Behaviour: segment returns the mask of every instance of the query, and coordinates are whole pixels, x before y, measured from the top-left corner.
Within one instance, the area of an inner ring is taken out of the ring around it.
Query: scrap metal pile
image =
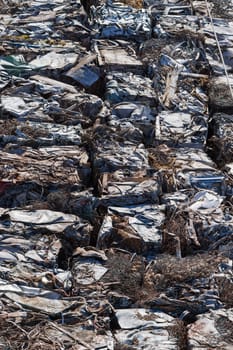
[[[100,1],[58,0],[0,0],[0,174],[0,350],[59,350],[63,349],[78,350],[94,349],[113,350],[168,350],[233,349],[233,201],[233,5],[232,1],[150,0]]]

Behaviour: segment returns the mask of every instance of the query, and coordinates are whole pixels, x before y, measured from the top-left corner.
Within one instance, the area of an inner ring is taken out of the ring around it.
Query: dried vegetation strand
[[[124,253],[118,252],[115,254],[110,253],[107,266],[109,269],[104,277],[103,281],[109,283],[110,289],[119,293],[125,295],[130,298],[135,305],[143,306],[145,301],[152,299],[157,295],[150,281],[150,278],[148,278],[143,258],[135,255],[131,256],[132,255]]]
[[[205,254],[200,254],[186,257],[181,259],[177,258],[174,256],[164,255],[157,259],[153,267],[153,277],[154,287],[157,292],[165,292],[168,287],[175,286],[181,283],[192,283],[192,281],[196,279],[209,277],[212,273],[218,272],[218,267],[221,262],[225,260],[224,257],[215,253],[207,254],[209,253],[203,253]]]
[[[121,0],[121,2],[132,7],[137,8],[142,8],[143,6],[143,0]]]
[[[31,327],[30,325],[24,326],[18,324],[12,321],[8,320],[0,320],[0,325],[1,329],[0,336],[0,346],[1,350],[17,350],[21,349],[26,350],[60,350],[64,348],[64,344],[60,340],[53,337],[46,335],[46,331],[47,325],[43,323],[39,323],[35,326]],[[65,347],[68,349],[70,347]]]
[[[185,323],[182,320],[176,319],[175,324],[171,327],[169,327],[168,331],[171,336],[173,336],[178,339],[178,350],[186,350],[188,345],[187,330]]]

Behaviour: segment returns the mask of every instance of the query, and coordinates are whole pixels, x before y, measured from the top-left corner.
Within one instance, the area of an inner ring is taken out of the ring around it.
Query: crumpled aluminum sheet
[[[120,331],[118,330],[115,335],[117,340],[122,346],[126,345],[130,346],[134,346],[136,341],[137,349],[144,349],[151,350],[155,348],[162,350],[168,349],[170,350],[177,349],[178,344],[178,340],[175,335],[171,335],[169,331],[174,327],[175,323],[175,319],[172,317],[164,313],[145,309],[124,309],[116,311],[116,317],[121,329]]]
[[[192,33],[196,33],[199,29],[199,22],[198,24],[199,19],[197,16],[189,15],[185,16],[175,15],[167,15],[159,17],[158,22],[153,29],[153,33],[155,37],[167,37],[172,33],[178,33],[184,31],[188,31]]]
[[[74,53],[57,53],[52,51],[47,54],[42,56],[37,56],[36,59],[35,59],[30,62],[31,65],[37,67],[41,67],[49,69],[67,69],[71,66],[75,64],[76,60],[78,59],[78,55]]]
[[[110,48],[106,46],[103,46],[100,50],[101,59],[103,60],[107,71],[121,71],[122,69],[122,64],[129,71],[137,73],[143,73],[144,69],[142,62],[140,60],[133,56],[131,52],[127,52],[126,50],[122,48],[114,47]]]
[[[10,82],[11,78],[10,77],[7,73],[8,72],[2,71],[0,73],[0,91],[7,87],[7,86]]]
[[[26,285],[17,285],[16,283],[12,284],[7,284],[4,280],[0,280],[0,293],[5,293],[3,294],[10,293],[14,293],[27,296],[28,297],[33,297],[38,296],[47,298],[51,298],[58,299],[60,298],[59,294],[56,293],[51,291],[38,288],[25,286]]]
[[[36,235],[32,235],[30,241],[26,238],[32,233],[25,231],[20,231],[18,226],[14,232],[14,236],[7,233],[4,234],[4,238],[1,239],[1,269],[3,278],[1,281],[1,293],[11,292],[29,297],[36,296],[52,298],[56,299],[60,298],[60,294],[55,292],[54,288],[61,287],[70,290],[69,273],[62,276],[63,270],[56,268],[56,262],[57,256],[61,248],[61,243],[54,234],[50,233],[49,239],[38,231]]]
[[[126,102],[124,103],[120,103],[114,106],[113,106],[111,114],[108,118],[108,123],[118,128],[123,124],[130,121],[134,126],[138,128],[143,132],[144,138],[144,142],[147,143],[152,142],[154,136],[155,128],[155,122],[156,118],[155,116],[156,112],[151,108],[146,105],[138,103],[132,103]]]
[[[203,350],[211,347],[214,348],[230,350],[232,347],[232,334],[233,312],[231,308],[227,310],[219,310],[208,313],[198,316],[198,319],[193,324],[189,325],[188,334],[188,345],[190,349],[195,350]]]
[[[222,218],[221,215],[214,217],[214,214],[210,223],[208,223],[208,217],[206,217],[206,221],[207,222],[203,221],[203,228],[201,233],[204,239],[208,245],[210,250],[217,249],[225,255],[232,259],[233,255],[233,251],[231,241],[232,241],[233,223],[233,217],[227,214],[228,213],[223,213]]]
[[[166,1],[168,2],[147,0],[145,2],[148,7],[149,5],[149,8],[153,16],[159,16],[163,17],[168,15],[172,16],[178,16],[182,15],[184,17],[191,15],[193,13],[192,6],[186,1]]]
[[[186,189],[188,190],[183,190],[171,193],[162,194],[161,201],[162,203],[167,205],[167,207],[172,208],[176,208],[183,209],[188,208],[193,211],[199,212],[203,215],[207,215],[211,214],[215,212],[221,215],[223,215],[221,206],[223,202],[224,197],[218,194],[213,191],[207,190],[192,190]]]
[[[143,128],[154,123],[155,121],[155,116],[152,109],[145,105],[138,103],[132,103],[126,102],[124,103],[120,103],[116,105],[113,106],[112,111],[110,118],[111,121],[113,122],[119,118],[119,120],[128,120],[128,119],[132,122],[139,125]]]
[[[201,23],[200,33],[205,34],[206,42],[205,40],[206,52],[206,56],[213,72],[214,72],[215,76],[224,77],[225,75],[225,68],[230,74],[232,70],[232,44],[233,40],[232,23],[232,12],[230,9],[225,9],[229,6],[232,10],[232,5],[231,1],[227,1],[220,5],[214,1],[213,8],[217,5],[221,7],[221,10],[218,9],[217,10],[218,17],[221,11],[221,18],[217,18],[213,18],[213,22],[214,30],[213,29],[212,24],[208,16],[202,18]],[[220,56],[219,51],[216,45],[215,32],[217,36],[219,44],[221,48],[225,64],[224,66]],[[213,16],[213,9],[212,14]]]
[[[202,79],[208,79],[208,76],[204,74],[194,73],[197,68],[195,70],[195,65],[204,67],[207,65],[205,59],[203,59],[203,52],[196,48],[190,51],[196,56],[195,62],[192,56],[187,59],[182,57],[183,51],[181,46],[182,42],[177,45],[177,50],[173,50],[170,55],[175,57],[175,59],[165,54],[161,54],[158,63],[161,69],[160,78],[166,79],[166,84],[163,84],[161,91],[164,93],[160,97],[165,107],[167,107],[175,112],[179,111],[185,113],[190,113],[190,114],[205,118],[207,123],[208,117],[208,97],[204,90],[200,85],[195,87],[196,81],[198,82]],[[152,64],[152,70],[156,74],[157,67]]]
[[[215,165],[212,161],[206,154],[204,151],[197,149],[180,149],[175,152],[176,156],[174,167],[176,174],[176,178],[180,186],[190,186],[212,190],[214,190],[220,194],[224,194],[224,176],[220,171],[216,170]]]
[[[107,142],[103,144],[99,150],[94,156],[93,169],[98,173],[113,172],[119,170],[125,170],[128,174],[133,176],[134,172],[149,168],[148,157],[147,151],[143,145],[124,144],[120,143],[115,143],[113,148],[113,143]]]
[[[191,192],[187,190],[182,192],[176,192],[172,194],[166,194],[162,196],[162,201],[167,207],[168,211],[174,214],[176,211],[186,213],[186,221],[191,220],[190,221],[186,228],[190,240],[193,233],[196,238],[198,237],[199,245],[202,245],[210,251],[217,249],[230,258],[232,257],[232,248],[230,244],[233,227],[233,216],[230,214],[223,201],[224,198],[215,192],[206,190],[197,191],[197,190]]]
[[[15,89],[13,93],[9,95],[2,94],[1,99],[1,109],[3,117],[3,121],[7,122],[10,116],[18,119],[16,120],[21,123],[30,121],[43,123],[49,122],[53,123],[56,118],[60,114],[62,114],[62,121],[68,119],[66,116],[69,116],[69,112],[67,112],[61,108],[58,102],[55,98],[49,101],[40,95],[53,93],[55,97],[57,93],[60,96],[63,92],[63,84],[60,88],[55,81],[56,86],[47,85],[41,84],[37,82],[32,81],[27,84],[21,86]],[[77,113],[74,113],[76,118],[78,117]]]
[[[212,190],[224,196],[226,190],[225,185],[225,178],[222,172],[216,169],[216,166],[209,156],[200,148],[176,148],[170,149],[162,144],[162,147],[158,147],[150,150],[151,166],[161,174],[163,186],[172,192],[174,192],[179,189],[186,189],[190,188]]]
[[[15,117],[21,117],[25,116],[31,112],[32,112],[37,109],[40,105],[39,100],[37,104],[36,101],[29,101],[29,103],[22,98],[23,97],[8,95],[3,95],[2,93],[1,98],[1,107],[3,112],[6,112]]]
[[[118,322],[121,329],[134,329],[141,328],[145,329],[150,328],[164,328],[168,327],[170,323],[174,321],[173,317],[170,316],[162,312],[153,312],[152,310],[144,309],[143,308],[137,309],[131,308],[130,310],[128,309],[122,309],[117,311],[116,313],[116,317]]]
[[[229,48],[224,47],[225,42],[223,40],[223,45],[222,43],[223,48],[222,50],[223,56],[225,63],[225,67],[224,66],[221,61],[219,57],[219,53],[215,47],[215,40],[213,39],[209,39],[210,43],[209,45],[209,49],[207,52],[206,57],[213,71],[217,76],[221,76],[225,74],[225,69],[226,67],[227,72],[231,73],[232,69],[232,62],[231,62],[233,54],[231,47],[232,43],[229,43]]]
[[[0,141],[4,146],[9,143],[16,144],[22,146],[33,144],[34,148],[36,145],[41,146],[64,145],[80,145],[82,141],[81,142],[81,137],[83,132],[80,125],[75,126],[71,125],[65,125],[59,124],[31,122],[27,122],[26,124],[22,123],[16,124],[13,133],[7,135],[7,130],[4,135],[0,136]]]
[[[18,223],[21,228],[22,232],[27,228],[33,232],[33,226],[35,231],[43,229],[50,231],[51,233],[55,232],[60,233],[64,231],[67,227],[78,222],[79,222],[79,218],[72,214],[66,214],[59,212],[48,210],[42,209],[33,211],[16,209],[9,210],[1,208],[1,222],[2,229],[7,229],[11,232],[11,225],[16,230]]]
[[[185,207],[189,202],[189,197],[185,190],[181,191],[179,191],[171,193],[163,193],[161,197],[161,203],[166,205],[168,209],[172,211],[175,210],[180,207]]]
[[[85,64],[81,65],[81,67],[79,63],[75,67],[71,68],[65,75],[67,77],[72,79],[73,81],[77,82],[83,87],[87,89],[89,88],[89,89],[96,84],[97,84],[100,79],[100,75],[98,70],[99,69],[94,66],[89,65]]]
[[[102,194],[100,199],[100,203],[106,206],[121,206],[137,204],[149,202],[152,203],[158,203],[161,190],[160,185],[158,179],[132,179],[131,181],[123,178],[120,183],[110,179],[105,185],[102,182],[101,191]]]
[[[96,127],[93,133],[93,139],[96,145],[101,145],[104,143],[115,142],[120,143],[124,142],[135,145],[142,145],[145,139],[143,132],[139,128],[135,126],[129,121],[125,120],[117,123],[110,121],[106,121],[108,125],[100,125]]]
[[[145,330],[136,329],[131,331],[117,331],[116,338],[121,345],[125,344],[125,346],[133,346],[137,342],[137,349],[144,350],[153,350],[155,346],[159,350],[176,350],[178,341],[176,337],[170,336],[168,331],[159,329]]]
[[[2,172],[2,181],[8,182],[12,182],[34,181],[41,184],[55,183],[71,183],[75,184],[80,182],[80,177],[87,177],[90,173],[90,169],[88,163],[88,156],[85,150],[81,149],[77,146],[47,147],[37,149],[27,148],[20,149],[17,145],[14,150],[16,153],[0,151],[1,155],[0,168]],[[28,168],[28,164],[30,164],[30,168]]]
[[[64,190],[63,188],[51,191],[46,198],[49,208],[66,212],[71,212],[75,215],[88,220],[93,219],[94,213],[94,209],[98,200],[97,198],[93,196],[91,189],[82,191],[82,186],[80,189],[77,184],[76,184],[76,190],[72,191],[70,189]]]
[[[52,34],[52,27],[51,29],[52,21],[48,21],[42,22],[43,21],[39,21],[37,22],[25,24],[21,24],[21,28],[18,31],[13,29],[8,32],[9,38],[11,37],[23,35],[27,35],[29,36],[31,40],[45,39],[49,37],[48,36]],[[17,25],[16,22],[15,25]]]
[[[92,21],[98,31],[97,36],[101,38],[120,38],[135,39],[139,41],[147,39],[151,36],[151,22],[150,17],[147,11],[143,9],[141,10],[136,10],[129,6],[125,6],[121,4],[113,4],[109,2],[101,6],[95,7],[91,7],[91,15]]]
[[[62,97],[62,101],[67,108],[72,107],[72,111],[80,111],[85,117],[85,119],[90,118],[94,121],[103,108],[103,103],[102,99],[95,95],[93,95],[85,93],[78,93],[76,92],[75,96],[73,93],[69,93]]]
[[[106,88],[105,98],[111,105],[116,104],[122,102],[137,102],[144,103],[151,106],[157,106],[157,98],[155,89],[153,87],[153,81],[148,78],[128,72],[125,73],[111,73],[107,74],[106,79],[107,79]]]
[[[17,184],[8,182],[1,182],[0,185],[1,190],[0,207],[9,208],[21,208],[33,210],[36,209],[49,209],[64,212],[68,212],[72,211],[72,213],[81,217],[91,217],[96,199],[92,195],[91,189],[88,191],[83,190],[85,185],[79,184],[75,184],[74,188],[71,189],[58,184],[56,185],[53,184],[41,185],[31,182]]]
[[[92,258],[80,258],[74,260],[72,266],[73,280],[79,285],[90,285],[100,280],[108,270],[99,260]]]
[[[74,303],[76,302],[72,302],[60,299],[53,299],[45,298],[37,296],[33,297],[28,297],[24,295],[22,296],[18,294],[10,292],[8,292],[5,296],[14,302],[19,303],[23,307],[27,309],[30,309],[51,315],[58,315],[61,313],[66,311],[76,304]]]
[[[14,76],[18,77],[19,76],[26,75],[32,71],[33,67],[26,62],[23,55],[11,55],[11,56],[4,57],[6,56],[0,56],[0,65],[1,71],[7,72],[10,76]]]
[[[226,19],[220,18],[214,18],[213,22],[215,31],[218,34],[222,35],[222,40],[226,39],[232,40],[233,38],[232,21]],[[203,18],[203,22],[201,24],[201,32],[202,32],[213,38],[214,38],[214,35],[211,23],[208,17],[204,17],[206,18]],[[221,39],[220,42],[221,44]]]
[[[154,252],[159,250],[161,246],[162,234],[161,228],[165,218],[164,206],[148,204],[143,204],[139,205],[131,205],[127,207],[120,207],[114,206],[108,208],[108,212],[104,219],[104,220],[98,234],[97,247],[103,249],[116,246],[131,251],[139,253],[152,251]]]
[[[197,145],[205,145],[207,138],[208,127],[207,122],[204,117],[198,116],[193,116],[187,113],[182,113],[166,112],[164,111],[157,115],[156,119],[155,140],[161,143],[165,143],[171,146],[174,145],[180,144],[185,147],[186,145],[191,147]]]
[[[69,84],[56,80],[52,79],[48,77],[38,74],[30,77],[30,81],[34,83],[32,84],[35,84],[35,91],[36,89],[39,93],[54,92],[69,92],[75,94],[77,94],[77,89],[73,86]]]

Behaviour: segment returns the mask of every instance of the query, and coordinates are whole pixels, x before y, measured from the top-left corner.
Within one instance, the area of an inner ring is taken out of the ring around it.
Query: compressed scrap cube
[[[147,253],[151,250],[158,252],[161,246],[162,237],[161,228],[165,218],[165,208],[166,207],[152,204],[143,204],[139,205],[133,205],[125,207],[109,207],[101,227],[98,235],[97,246],[102,249],[112,247],[117,247],[122,248],[128,251],[139,253]]]
[[[155,89],[153,87],[153,83],[151,79],[145,77],[140,75],[136,75],[129,72],[121,73],[114,72],[110,73],[106,76],[106,88],[105,99],[112,105],[117,103],[126,102],[139,102],[151,106],[157,106],[157,97]]]
[[[103,205],[108,206],[121,206],[137,204],[144,203],[158,203],[161,191],[159,179],[155,176],[150,178],[141,173],[135,174],[135,176],[130,178],[126,176],[120,171],[112,174],[104,173],[100,178],[98,182],[99,187],[100,201]]]
[[[208,129],[207,121],[203,117],[199,116],[193,116],[189,113],[163,111],[157,115],[156,119],[155,140],[161,143],[165,143],[171,146],[181,145],[182,146],[202,145],[204,146],[206,142]]]
[[[178,189],[182,189],[195,188],[212,190],[222,195],[225,193],[225,178],[222,172],[216,169],[216,165],[204,151],[200,148],[185,148],[169,149],[166,145],[162,145],[150,150],[149,155],[150,161],[150,165],[161,174],[163,188],[165,192],[174,192]]]
[[[75,184],[80,183],[82,179],[87,181],[90,174],[90,168],[88,154],[83,148],[76,146],[56,146],[33,149],[28,147],[20,148],[16,146],[9,152],[1,151],[0,169],[2,174],[2,181],[5,182],[37,182],[36,183],[48,185],[48,183],[52,184]]]
[[[97,174],[100,174],[108,172],[113,172],[119,170],[124,170],[130,176],[136,172],[145,169],[149,168],[148,157],[148,153],[144,146],[145,145],[134,145],[130,143],[107,142],[98,145],[100,146],[94,155],[94,160],[93,164],[94,170]]]
[[[145,9],[141,9],[137,10],[129,6],[125,6],[122,4],[118,3],[116,4],[110,4],[112,5],[105,4],[101,6],[91,8],[91,15],[94,26],[98,31],[97,37],[104,38],[122,38],[133,39],[137,41],[141,41],[150,38],[151,34],[151,20],[149,14]]]

